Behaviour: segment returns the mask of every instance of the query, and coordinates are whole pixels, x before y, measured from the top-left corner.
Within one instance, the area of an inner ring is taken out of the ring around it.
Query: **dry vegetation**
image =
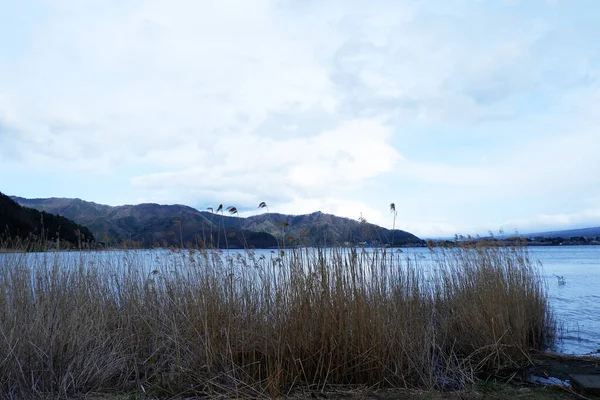
[[[299,388],[318,390],[329,385],[361,384],[365,385],[453,390],[471,385],[477,377],[504,374],[527,363],[529,350],[542,347],[555,330],[538,267],[529,261],[525,248],[481,247],[431,250],[432,263],[391,250],[331,249],[299,249],[263,256],[249,252],[186,251],[153,253],[137,252],[0,254],[0,397],[67,396],[91,392],[148,393],[157,396],[199,395],[257,397],[274,397]]]

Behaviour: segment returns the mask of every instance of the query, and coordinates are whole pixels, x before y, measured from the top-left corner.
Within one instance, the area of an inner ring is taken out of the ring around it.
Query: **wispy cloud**
[[[583,215],[562,220],[567,225],[592,217],[587,199],[600,197],[600,180],[594,172],[600,147],[599,119],[594,106],[600,96],[600,52],[589,39],[599,34],[600,7],[559,1],[446,1],[342,2],[205,1],[83,2],[63,0],[30,5],[16,2],[6,6],[0,21],[0,173],[15,176],[3,191],[40,196],[61,196],[59,183],[67,179],[75,186],[85,186],[90,200],[129,203],[138,201],[183,202],[202,207],[220,200],[243,206],[265,200],[275,209],[290,213],[323,210],[355,218],[361,214],[373,222],[390,225],[384,208],[391,200],[399,203],[398,225],[422,234],[486,232],[510,221],[519,221],[525,226],[548,225],[540,215]],[[119,180],[118,193],[99,183]],[[45,171],[43,183],[30,179],[38,171]]]

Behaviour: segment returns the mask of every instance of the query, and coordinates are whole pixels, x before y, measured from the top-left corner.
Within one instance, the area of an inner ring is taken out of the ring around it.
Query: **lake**
[[[531,259],[542,263],[542,274],[546,280],[549,299],[559,325],[560,329],[554,351],[568,354],[600,354],[600,246],[549,246],[547,247],[530,247],[528,251]],[[4,264],[2,258],[15,258],[9,264],[16,262],[23,264],[40,265],[35,260],[46,259],[45,265],[51,265],[57,260],[70,265],[87,264],[101,267],[105,264],[117,268],[149,269],[143,273],[148,274],[155,268],[165,272],[176,266],[186,266],[187,252],[173,252],[166,250],[133,250],[123,251],[89,252],[82,254],[78,252],[11,254],[0,254],[0,265]],[[431,261],[434,255],[426,248],[407,248],[398,253],[398,257],[426,267]],[[218,252],[231,268],[237,268],[250,258],[248,252],[237,250]],[[254,250],[252,259],[264,262],[277,257],[277,252],[270,250]],[[564,277],[565,284],[560,284],[555,275]]]
[[[557,351],[570,354],[597,354],[600,349],[600,246],[553,246],[551,247],[533,247],[529,248],[530,257],[541,262],[543,266],[543,273],[547,280],[549,297],[556,316],[562,326],[557,345]],[[560,285],[555,275],[563,276],[566,284]]]

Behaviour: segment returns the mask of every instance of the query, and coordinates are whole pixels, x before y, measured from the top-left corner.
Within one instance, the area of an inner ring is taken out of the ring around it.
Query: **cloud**
[[[28,142],[21,151],[31,154],[55,147],[59,150],[71,146],[78,151],[89,151],[85,158],[102,159],[109,154],[118,159],[138,161],[154,149],[169,147],[174,143],[215,142],[215,138],[234,133],[251,131],[272,112],[315,108],[330,109],[335,106],[335,99],[330,90],[326,70],[313,60],[312,49],[300,42],[294,46],[284,25],[276,23],[276,10],[257,3],[244,13],[245,4],[238,2],[219,2],[218,6],[206,3],[186,2],[166,7],[159,2],[116,10],[112,4],[83,5],[65,2],[53,10],[53,17],[40,24],[30,51],[20,64],[13,63],[12,76],[21,65],[28,81],[19,80],[6,85],[8,101],[20,105],[19,119],[32,125],[18,127],[21,141]],[[20,98],[34,87],[39,95]],[[31,142],[31,137],[46,138],[37,145]]]
[[[74,186],[115,179],[129,184],[116,195],[123,204],[137,201],[182,202],[198,206],[228,201],[244,207],[263,201],[287,213],[321,210],[356,218],[362,211],[370,221],[390,225],[384,207],[392,199],[406,199],[401,217],[406,227],[425,233],[478,230],[534,215],[575,214],[591,207],[583,200],[600,196],[600,180],[595,173],[600,142],[596,109],[600,72],[597,49],[589,44],[589,36],[598,33],[592,11],[567,2],[539,3],[478,1],[290,2],[225,0],[217,2],[172,2],[76,1],[45,1],[33,10],[23,3],[5,10],[9,20],[19,21],[18,29],[0,23],[0,37],[14,37],[19,43],[0,52],[0,173],[50,171],[57,176],[87,176],[86,182],[72,181]],[[97,197],[111,189],[98,186]]]
[[[41,163],[60,166],[60,151],[68,154],[67,161],[81,154],[77,168],[86,168],[86,160],[109,170],[113,164],[151,162],[168,169],[191,163],[224,136],[246,134],[290,135],[289,130],[258,132],[257,128],[274,115],[296,116],[311,112],[327,115],[338,124],[358,119],[417,118],[428,120],[466,120],[515,113],[503,100],[530,87],[536,73],[535,64],[527,54],[539,33],[518,20],[521,29],[517,29],[505,18],[497,22],[498,30],[484,43],[464,29],[466,22],[475,23],[475,29],[484,30],[492,15],[475,6],[462,17],[441,14],[407,1],[367,8],[365,2],[354,2],[343,8],[317,2],[286,7],[268,1],[254,2],[250,8],[244,1],[170,3],[152,1],[141,4],[94,3],[59,2],[48,5],[48,18],[31,27],[31,40],[24,55],[0,70],[8,76],[25,76],[4,85],[9,103],[16,104],[20,141],[25,142],[18,150],[28,157],[39,152]],[[310,129],[314,135],[331,128],[316,122]],[[174,158],[160,150],[179,147],[181,156]]]
[[[179,171],[138,176],[132,179],[135,186],[147,188],[200,191],[212,201],[219,201],[226,193],[232,197],[229,201],[249,201],[256,202],[265,200],[288,201],[298,197],[310,197],[354,189],[361,186],[365,180],[392,171],[395,162],[402,157],[388,143],[390,130],[376,121],[350,121],[333,130],[322,132],[314,136],[287,139],[283,137],[278,139],[247,134],[228,136],[217,141],[208,158],[198,159],[194,166]]]
[[[514,96],[532,89],[540,83],[541,67],[536,62],[537,44],[547,28],[542,24],[500,13],[491,13],[476,4],[467,8],[457,7],[456,12],[446,11],[436,2],[436,8],[424,6],[415,9],[407,7],[401,10],[392,10],[367,18],[353,19],[349,22],[351,35],[335,52],[332,77],[344,99],[342,105],[347,113],[363,115],[381,112],[430,121],[442,121],[455,123],[493,118],[514,118],[516,111],[510,101]],[[403,11],[409,16],[396,21],[392,16],[402,15]]]
[[[516,230],[525,233],[534,231],[537,232],[568,229],[600,226],[600,208],[591,208],[571,213],[547,214],[542,213],[529,218],[519,219],[506,221],[503,226],[510,230]]]

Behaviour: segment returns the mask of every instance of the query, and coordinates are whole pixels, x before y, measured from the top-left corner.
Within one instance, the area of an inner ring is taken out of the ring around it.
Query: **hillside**
[[[144,247],[153,246],[203,245],[209,243],[216,247],[236,247],[253,246],[259,248],[295,245],[328,245],[348,243],[356,244],[365,242],[369,244],[417,245],[423,243],[420,239],[410,233],[399,230],[393,231],[374,225],[319,212],[298,216],[270,213],[244,218],[228,216],[218,213],[197,210],[188,206],[176,205],[143,204],[112,207],[76,199],[29,199],[13,197],[22,205],[49,212],[60,213],[90,228],[98,240],[109,245],[118,245],[126,241],[133,241]]]
[[[551,231],[540,232],[523,235],[528,238],[570,238],[581,237],[589,239],[593,239],[600,238],[600,227],[590,227],[588,228],[582,228],[565,230]]]
[[[6,195],[0,193],[0,238],[13,240],[18,238],[23,239],[30,239],[36,242],[50,241],[56,243],[58,238],[58,242],[61,247],[75,247],[82,243],[94,242],[94,237],[88,228],[78,224],[62,216],[22,206]]]
[[[419,238],[407,232],[400,230],[390,230],[376,225],[320,212],[297,216],[271,213],[259,215],[246,218],[245,227],[251,230],[262,230],[270,233],[282,239],[284,238],[293,244],[336,244],[349,243],[356,244],[366,242],[370,244],[383,244],[397,246],[422,243]]]
[[[96,236],[98,241],[108,246],[118,246],[122,245],[148,247],[187,246],[201,246],[208,245],[233,248],[254,247],[258,248],[277,247],[277,240],[269,234],[244,230],[236,218],[218,215],[213,222],[211,213],[203,213],[193,208],[181,205],[170,205],[146,204],[118,206],[114,207],[76,199],[53,198],[43,199],[28,199],[13,197],[20,204],[40,210],[62,214],[88,227]]]

